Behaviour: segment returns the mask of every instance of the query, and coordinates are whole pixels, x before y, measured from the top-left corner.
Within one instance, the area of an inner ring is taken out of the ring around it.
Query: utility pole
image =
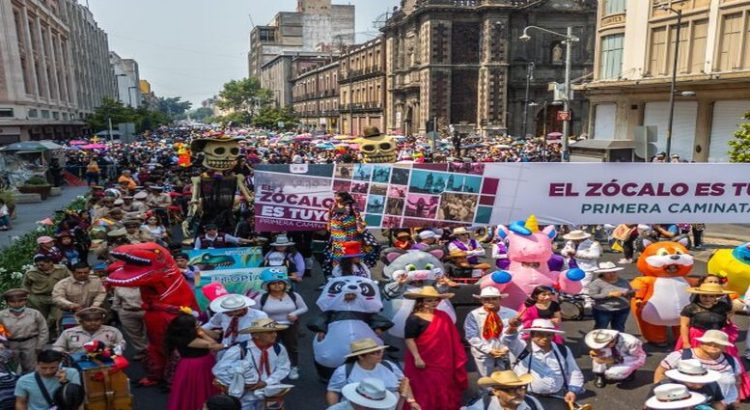
[[[669,162],[671,155],[671,146],[673,129],[676,87],[676,79],[679,57],[679,50],[682,19],[683,14],[681,9],[676,10],[664,5],[662,8],[666,8],[677,14],[674,57],[673,60],[670,86],[669,109],[669,113],[666,134],[666,161]]]
[[[527,65],[526,86],[525,91],[524,105],[523,124],[523,131],[521,136],[525,141],[527,134],[528,110],[530,87],[530,82],[533,78],[534,69],[535,67],[534,62],[529,62]]]

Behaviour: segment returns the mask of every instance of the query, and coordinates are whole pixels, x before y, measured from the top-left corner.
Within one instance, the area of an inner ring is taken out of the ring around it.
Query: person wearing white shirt
[[[567,346],[554,344],[551,340],[555,334],[564,334],[563,331],[555,329],[555,325],[549,319],[535,319],[530,327],[518,330],[520,322],[512,319],[504,332],[500,342],[508,347],[515,358],[514,371],[518,374],[530,374],[534,376],[528,390],[542,399],[547,398],[562,399],[568,403],[574,403],[578,394],[584,392],[584,377],[576,362],[573,354]],[[521,332],[530,334],[528,345],[518,336]]]
[[[471,346],[471,353],[473,357],[478,371],[481,376],[486,377],[496,370],[505,370],[508,365],[508,357],[509,349],[500,342],[503,328],[508,325],[508,321],[517,316],[517,312],[512,309],[500,306],[501,299],[508,294],[501,294],[497,288],[487,287],[482,289],[479,295],[472,295],[476,298],[481,300],[483,306],[473,310],[466,316],[464,324],[465,337]]]
[[[592,371],[596,377],[595,384],[597,388],[604,388],[607,382],[615,382],[632,379],[636,371],[646,363],[646,354],[641,341],[632,335],[609,329],[597,329],[588,333],[585,337],[585,343],[591,349],[589,354],[592,359]]]
[[[338,367],[334,372],[329,381],[326,394],[326,400],[329,407],[340,402],[343,388],[348,384],[361,381],[367,378],[374,378],[381,381],[388,391],[398,394],[403,391],[405,395],[407,404],[416,409],[418,405],[410,393],[408,382],[400,368],[392,362],[381,359],[384,351],[388,346],[378,344],[374,339],[364,338],[351,343],[351,352],[347,357],[346,363]]]
[[[211,311],[216,313],[202,327],[207,334],[215,339],[220,340],[226,346],[248,341],[251,336],[238,332],[242,329],[249,328],[253,321],[263,318],[268,318],[267,313],[250,308],[256,304],[254,300],[243,295],[233,294],[227,294],[214,299],[209,306]],[[221,334],[217,333],[220,328]]]
[[[255,300],[257,308],[264,312],[273,320],[289,327],[279,333],[281,342],[287,350],[291,362],[290,381],[299,379],[298,357],[299,316],[307,312],[308,308],[300,294],[291,290],[288,275],[282,272],[266,271],[260,276],[263,281],[261,287],[265,292],[256,296]]]
[[[250,334],[252,339],[245,344],[239,344],[229,348],[212,370],[215,377],[215,383],[232,396],[239,397],[242,403],[242,410],[259,410],[265,407],[268,401],[278,399],[288,392],[287,385],[282,385],[281,381],[288,376],[291,366],[286,350],[282,345],[276,342],[278,331],[285,330],[287,326],[279,324],[268,318],[263,318],[253,322],[249,328],[241,330],[242,334]]]
[[[602,254],[602,249],[600,243],[591,239],[591,234],[580,230],[573,230],[562,237],[567,241],[561,253],[561,255],[574,261],[576,266],[585,272],[584,278],[581,281],[582,289],[581,293],[586,295],[585,300],[585,306],[588,310],[593,307],[593,300],[587,295],[589,294],[588,285],[594,280],[595,272],[599,267],[598,262]]]

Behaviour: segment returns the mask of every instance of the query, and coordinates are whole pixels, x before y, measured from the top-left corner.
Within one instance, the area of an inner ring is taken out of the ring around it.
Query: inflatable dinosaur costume
[[[162,381],[167,360],[164,350],[165,331],[170,321],[178,315],[198,310],[198,305],[190,287],[178,270],[175,262],[168,250],[155,243],[142,243],[144,244],[123,245],[116,248],[109,254],[118,261],[110,265],[107,282],[113,286],[130,287],[139,287],[145,312],[144,320],[149,342],[146,361],[147,377],[138,381],[142,385],[153,385]]]

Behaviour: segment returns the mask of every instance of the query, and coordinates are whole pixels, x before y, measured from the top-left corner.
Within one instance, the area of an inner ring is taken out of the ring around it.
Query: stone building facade
[[[316,52],[283,52],[262,66],[260,76],[261,87],[269,90],[272,92],[276,106],[281,107],[292,105],[292,80],[300,73],[306,71],[312,67],[331,60],[331,56],[325,56],[324,54]]]
[[[84,125],[83,119],[95,108],[104,96],[115,97],[114,76],[108,62],[107,36],[96,24],[89,10],[74,0],[47,0],[43,1],[20,0],[0,2],[0,145],[25,140],[34,140],[72,137],[79,134]]]
[[[663,0],[659,2],[636,0],[604,0],[599,2],[594,81],[586,85],[584,90],[590,101],[591,107],[589,130],[595,140],[633,140],[639,126],[656,126],[656,151],[666,151],[671,76],[677,36],[677,9],[682,11],[682,23],[680,32],[673,128],[670,154],[678,154],[683,160],[728,162],[729,142],[750,108],[750,0]],[[674,10],[662,10],[660,3]]]
[[[547,87],[548,82],[563,82],[564,60],[560,60],[561,38],[536,31],[530,32],[532,40],[526,44],[518,40],[526,26],[535,25],[564,34],[569,25],[581,40],[573,46],[572,78],[585,76],[593,67],[596,12],[596,1],[589,0],[402,0],[401,6],[386,23],[382,30],[385,36],[386,62],[386,127],[388,131],[414,134],[427,132],[426,121],[436,118],[439,127],[445,128],[450,124],[470,124],[484,134],[492,135],[506,133],[521,137],[524,107],[529,100],[540,104],[553,98]],[[528,110],[528,133],[540,134],[542,128],[551,131],[561,129],[561,124],[554,120],[556,108],[550,105],[545,119],[540,111]],[[587,116],[585,103],[579,95],[570,105],[573,116],[572,132],[579,133]],[[530,98],[525,98],[527,67],[532,61],[536,66],[534,77],[530,82]]]
[[[355,35],[354,20],[354,5],[342,5],[332,4],[330,0],[298,0],[296,12],[283,12],[277,13],[268,25],[254,27],[250,34],[250,50],[248,54],[249,76],[261,77],[262,68],[277,56],[287,53],[300,52],[331,52],[344,46],[353,44]]]
[[[301,126],[311,131],[321,131],[333,134],[339,130],[339,68],[340,60],[336,59],[335,61],[310,68],[297,74],[292,81],[292,98],[294,110],[298,117]]]
[[[385,125],[385,44],[381,36],[364,44],[352,48],[341,58],[339,79],[340,97],[340,133],[350,135],[362,135],[364,128],[371,126],[376,126],[382,131]]]

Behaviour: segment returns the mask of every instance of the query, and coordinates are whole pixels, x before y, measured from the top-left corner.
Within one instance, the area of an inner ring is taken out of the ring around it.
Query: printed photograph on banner
[[[443,163],[414,163],[413,165],[413,169],[418,170],[443,171],[442,172],[448,171],[447,170],[447,164]]]
[[[370,181],[372,174],[373,166],[364,164],[355,164],[354,168],[353,179],[361,181]]]
[[[411,170],[410,168],[403,168],[393,167],[391,175],[391,184],[396,185],[407,185],[409,182],[409,178]]]
[[[405,200],[404,198],[388,198],[386,206],[386,214],[393,215],[397,215],[399,216],[403,214],[403,211]]]
[[[370,195],[379,195],[386,196],[388,191],[388,185],[380,184],[372,184],[370,187]]]
[[[479,193],[482,182],[482,178],[477,176],[465,176],[463,182],[461,191],[468,193]]]
[[[377,227],[381,226],[383,216],[381,215],[366,214],[364,218],[365,220],[366,225],[372,227]]]
[[[387,165],[373,165],[373,171],[372,182],[377,183],[383,183],[387,184],[389,181],[391,167]]]
[[[409,186],[409,191],[413,193],[440,194],[445,190],[447,180],[450,175],[446,173],[431,171],[413,170]]]
[[[475,210],[478,200],[478,196],[469,194],[444,193],[441,197],[439,212],[438,211],[437,219],[442,220],[451,220],[471,223],[474,220]]]
[[[437,214],[439,197],[437,196],[421,194],[408,194],[406,200],[406,204],[404,215],[414,217],[430,219],[435,219]]]
[[[353,182],[351,185],[351,192],[354,193],[358,193],[367,194],[369,185],[369,183],[365,182]]]
[[[400,217],[387,215],[383,217],[382,226],[384,228],[398,228],[402,226],[402,220]]]
[[[352,182],[347,180],[334,180],[333,189],[334,192],[350,192],[352,187]]]
[[[347,179],[351,179],[353,172],[353,164],[337,164],[335,170],[334,177],[336,178]]]
[[[362,212],[366,209],[367,199],[367,195],[365,194],[353,193],[352,196],[358,209]]]
[[[233,248],[188,250],[189,264],[195,266],[202,271],[236,269],[256,267],[261,266],[263,259],[262,247],[238,247]]]
[[[408,188],[407,186],[391,185],[388,192],[388,196],[392,198],[405,198]]]
[[[385,197],[378,195],[368,195],[367,207],[366,212],[372,214],[382,214],[384,210],[385,204]]]
[[[485,165],[484,163],[453,162],[450,162],[448,168],[449,172],[455,172],[467,174],[484,175]]]

